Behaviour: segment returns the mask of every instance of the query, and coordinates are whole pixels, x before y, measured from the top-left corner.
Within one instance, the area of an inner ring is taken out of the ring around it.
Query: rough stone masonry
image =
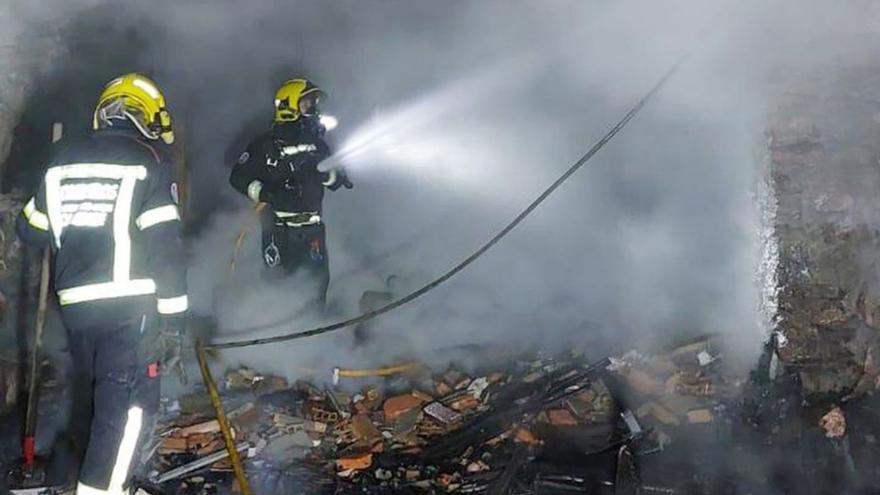
[[[785,91],[779,95],[770,111],[768,138],[769,172],[777,203],[775,231],[779,251],[778,278],[780,291],[778,303],[779,357],[789,371],[798,372],[806,393],[842,395],[872,391],[880,384],[880,348],[878,342],[880,323],[880,274],[877,263],[880,252],[880,72],[876,67],[852,67],[832,72],[785,74]]]

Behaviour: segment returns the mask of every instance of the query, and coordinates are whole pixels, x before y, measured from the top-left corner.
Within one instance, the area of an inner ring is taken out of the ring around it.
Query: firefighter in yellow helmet
[[[80,462],[77,495],[121,495],[129,492],[131,472],[159,403],[159,368],[179,357],[188,306],[184,254],[181,243],[181,225],[170,168],[153,145],[159,140],[171,144],[174,135],[164,96],[156,83],[139,74],[127,74],[109,82],[99,97],[93,119],[94,132],[88,138],[64,144],[50,163],[37,191],[18,218],[18,234],[28,243],[50,247],[54,258],[54,283],[73,359],[74,441],[79,440]]]
[[[230,181],[233,187],[256,203],[269,203],[263,218],[263,233],[262,252],[264,263],[271,274],[288,275],[300,269],[312,274],[315,283],[314,300],[319,307],[323,307],[329,282],[328,256],[325,243],[325,228],[322,207],[325,188],[335,191],[341,187],[351,188],[352,184],[342,169],[320,172],[317,165],[332,154],[324,138],[331,121],[320,113],[320,103],[326,94],[308,79],[296,78],[287,81],[277,90],[274,101],[274,123],[271,130],[255,138],[241,155],[232,170]]]
[[[164,95],[153,81],[141,75],[132,73],[124,75],[109,82],[100,96],[93,118],[93,129],[97,130],[128,125],[135,127],[142,136],[149,140],[161,140],[168,144],[174,143],[174,135],[171,123],[171,116],[166,107]]]

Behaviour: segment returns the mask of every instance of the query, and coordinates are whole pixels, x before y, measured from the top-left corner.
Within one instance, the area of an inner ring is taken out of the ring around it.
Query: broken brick
[[[694,424],[698,424],[709,423],[713,421],[714,417],[712,413],[707,409],[700,409],[687,412],[687,418],[689,423]]]
[[[282,377],[271,375],[265,375],[254,382],[254,391],[261,394],[282,390],[288,388],[288,381]]]
[[[223,448],[223,444],[220,438],[215,438],[209,442],[202,444],[196,451],[196,456],[201,457],[213,453]]]
[[[448,488],[455,480],[455,476],[447,473],[441,473],[437,478],[437,482],[442,486]]]
[[[353,430],[351,419],[346,419],[338,424],[335,430],[336,442],[340,444],[350,444],[357,441],[357,436]]]
[[[419,423],[417,427],[417,435],[424,437],[429,437],[438,436],[446,433],[446,429],[433,421],[429,420],[426,420]]]
[[[688,384],[680,383],[676,385],[674,389],[676,393],[682,395],[697,396],[701,397],[706,396],[710,396],[715,394],[715,389],[711,381],[707,380],[693,384]]]
[[[534,445],[539,443],[538,438],[529,430],[525,428],[517,428],[514,437],[518,442],[523,443],[530,445]]]
[[[578,422],[569,410],[563,409],[556,409],[548,412],[548,415],[550,423],[555,426],[577,426]]]
[[[356,471],[367,469],[372,465],[373,459],[373,453],[367,453],[365,454],[348,457],[342,457],[336,460],[336,466],[338,471],[347,471],[351,470]]]
[[[442,376],[442,380],[446,383],[450,385],[458,383],[462,380],[468,378],[465,374],[459,371],[453,369],[450,369]]]
[[[412,394],[406,394],[390,398],[386,400],[383,406],[386,421],[393,422],[398,420],[402,415],[411,410],[420,407],[425,402]]]
[[[680,421],[676,415],[666,408],[659,404],[653,401],[644,404],[638,409],[637,414],[640,418],[649,415],[664,424],[671,425],[679,425]]]
[[[318,404],[310,403],[307,408],[307,416],[318,422],[330,424],[337,422],[341,417],[338,412],[325,408]]]
[[[376,389],[371,389],[366,392],[366,397],[362,403],[368,410],[373,411],[377,410],[382,404],[383,400],[381,393]]]
[[[591,390],[582,392],[565,401],[564,404],[572,414],[582,419],[588,418],[593,409],[593,402],[595,398],[595,393]]]
[[[158,452],[163,455],[175,453],[183,453],[187,451],[188,444],[186,438],[175,436],[170,436],[162,439],[162,440],[159,446]]]
[[[499,372],[495,372],[495,373],[490,374],[488,378],[489,382],[493,384],[501,381],[505,378],[506,374],[504,373]]]
[[[458,382],[453,386],[454,390],[463,390],[467,388],[471,382],[471,378],[464,378]]]
[[[213,434],[203,434],[194,434],[188,435],[185,439],[187,443],[187,450],[202,450],[205,446],[210,444],[216,440],[218,436]]]
[[[220,426],[218,420],[209,421],[189,426],[181,429],[178,433],[179,436],[185,437],[197,434],[216,433],[220,433]]]
[[[452,388],[444,382],[440,381],[435,384],[435,390],[438,395],[442,397],[447,395],[454,391]]]
[[[846,432],[846,419],[843,410],[838,406],[834,406],[831,410],[822,417],[819,424],[825,430],[827,438],[839,438],[844,436]]]
[[[352,431],[359,440],[365,440],[370,442],[381,437],[382,435],[367,415],[360,414],[353,417],[351,422],[352,426]]]
[[[433,401],[434,399],[432,396],[426,393],[419,390],[413,390],[411,393],[412,395],[422,401],[422,403],[427,403]]]
[[[470,395],[466,395],[462,397],[455,400],[450,403],[450,407],[455,410],[461,412],[469,411],[476,408],[481,404],[479,400]]]
[[[245,432],[254,432],[260,428],[260,411],[255,407],[253,403],[246,403],[246,404],[228,414],[227,417],[231,424],[238,430]]]
[[[635,390],[639,393],[646,395],[654,395],[660,390],[660,383],[656,378],[645,372],[635,368],[630,368],[626,374],[627,383]]]
[[[647,364],[654,372],[663,375],[668,375],[674,373],[676,370],[675,364],[671,360],[661,357],[656,357],[649,360]]]

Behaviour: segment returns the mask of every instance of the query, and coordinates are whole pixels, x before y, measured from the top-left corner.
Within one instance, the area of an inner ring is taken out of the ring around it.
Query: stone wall
[[[22,332],[33,324],[32,318],[22,308],[29,302],[22,300],[22,284],[26,289],[25,299],[36,293],[38,280],[35,260],[26,260],[21,244],[15,232],[15,220],[26,199],[26,193],[6,183],[0,183],[0,277],[0,413],[7,411],[19,397],[19,366]],[[62,51],[58,37],[50,34],[20,34],[21,26],[4,21],[16,18],[12,10],[14,2],[0,6],[0,182],[6,175],[6,168],[15,130],[25,109],[35,81],[48,71]]]
[[[835,71],[830,74],[787,74],[788,90],[778,96],[772,109],[768,135],[769,169],[777,203],[775,227],[779,250],[779,356],[789,370],[799,373],[807,393],[845,395],[853,392],[861,393],[876,389],[878,375],[880,312],[880,271],[877,266],[880,255],[880,70],[879,66]]]
[[[19,293],[23,264],[23,253],[20,242],[16,235],[14,226],[16,217],[24,204],[20,199],[7,195],[0,197],[0,349],[0,415],[13,406],[18,397],[19,389],[18,361],[20,348],[17,341],[18,329],[22,316],[19,310]]]
[[[26,96],[27,78],[23,77],[16,71],[0,70],[0,177],[2,177],[5,169],[5,163],[11,148],[13,131],[23,108]]]

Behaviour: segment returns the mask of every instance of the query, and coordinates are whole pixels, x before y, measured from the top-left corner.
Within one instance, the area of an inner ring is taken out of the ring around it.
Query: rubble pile
[[[711,372],[718,359],[702,342],[660,357],[646,358],[632,353],[620,359],[607,359],[591,364],[583,356],[517,359],[500,370],[464,371],[453,366],[434,375],[422,368],[406,376],[388,377],[380,384],[352,392],[329,386],[321,388],[302,380],[290,385],[282,378],[243,368],[229,372],[222,386],[223,401],[251,484],[258,493],[286,493],[295,489],[303,493],[566,493],[574,490],[595,493],[634,493],[641,486],[635,456],[659,451],[671,439],[666,427],[682,427],[714,421],[714,398],[729,385]],[[193,394],[167,405],[151,481],[170,494],[223,493],[235,483],[217,423],[204,396]],[[633,399],[633,410],[625,406]]]
[[[641,432],[633,418],[628,427],[601,376],[607,375],[608,359],[592,365],[579,356],[548,359],[518,360],[503,371],[466,372],[452,367],[435,376],[422,369],[404,378],[388,378],[379,386],[348,393],[332,387],[319,388],[302,380],[289,386],[284,379],[243,368],[228,373],[223,387],[223,400],[241,452],[246,452],[245,469],[252,485],[261,493],[280,493],[295,490],[310,493],[537,493],[540,487],[557,490],[612,488],[618,483],[635,483],[636,472],[630,455],[619,454]],[[192,494],[223,492],[233,479],[217,423],[203,397],[194,394],[167,405],[151,481],[169,493]],[[626,474],[617,474],[619,462],[627,462]]]
[[[652,438],[662,446],[668,445],[674,436],[673,431],[678,427],[711,423],[728,413],[728,404],[735,402],[741,393],[743,382],[723,367],[723,362],[713,339],[699,339],[663,354],[646,357],[636,352],[631,352],[619,359],[612,359],[611,369],[623,385],[619,398],[631,407],[640,421],[652,428]]]

